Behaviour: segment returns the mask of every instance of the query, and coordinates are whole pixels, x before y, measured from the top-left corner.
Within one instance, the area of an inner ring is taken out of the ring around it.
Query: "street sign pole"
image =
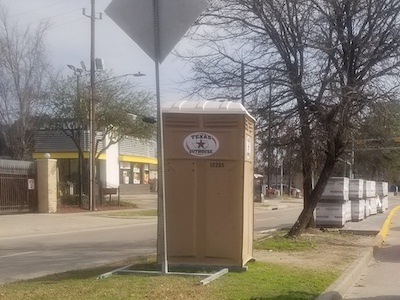
[[[154,46],[155,53],[154,53],[156,88],[157,114],[157,144],[158,166],[158,200],[160,212],[159,212],[162,222],[161,232],[159,232],[162,242],[162,273],[168,273],[167,237],[166,236],[167,232],[166,211],[166,202],[164,190],[165,186],[164,181],[164,160],[163,137],[162,115],[161,110],[160,78],[160,50],[159,27],[159,7],[158,0],[153,0],[154,35]]]
[[[161,247],[162,263],[162,273],[168,273],[167,236],[166,207],[164,165],[163,132],[160,89],[160,65],[185,33],[190,26],[207,7],[207,0],[113,0],[106,9],[106,13],[128,34],[155,63],[156,83],[157,117],[157,144],[158,176],[158,204],[160,225],[158,235],[160,239],[158,246]]]

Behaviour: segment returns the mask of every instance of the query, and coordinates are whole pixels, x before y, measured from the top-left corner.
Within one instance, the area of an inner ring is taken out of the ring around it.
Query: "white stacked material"
[[[370,198],[366,199],[365,200],[365,217],[366,219],[369,215],[370,217],[371,212],[370,199]]]
[[[377,195],[382,196],[388,196],[388,182],[376,182],[376,191]]]
[[[376,197],[371,197],[370,199],[369,197],[370,203],[370,214],[372,215],[376,215],[377,213],[378,203],[378,199],[380,198]]]
[[[316,211],[316,226],[335,227],[342,227],[347,221],[351,220],[351,204],[349,200],[349,178],[343,177],[331,177],[328,182],[317,206]]]
[[[362,179],[350,179],[349,182],[349,199],[352,200],[358,200],[363,199],[364,193],[364,180]]]
[[[331,177],[328,181],[328,182],[322,195],[321,196],[320,201],[324,202],[328,202],[335,201],[333,202],[342,201],[348,201],[349,199],[349,178],[345,177]]]
[[[381,213],[385,212],[388,208],[388,193],[389,191],[387,182],[376,182],[376,191],[378,196],[380,200],[380,203],[378,203],[378,212]]]
[[[381,201],[383,209],[386,211],[388,208],[389,207],[388,196],[383,196],[382,198],[381,196]]]
[[[364,183],[364,198],[367,198],[376,197],[376,183],[375,181],[365,180]]]
[[[364,219],[365,217],[365,200],[363,199],[364,195],[364,180],[362,179],[350,179],[349,182],[349,198],[351,201],[351,220],[354,221],[359,221]]]
[[[351,217],[352,213],[351,215],[351,201],[347,201],[343,203],[345,210],[345,222],[351,221],[352,218]]]
[[[377,199],[378,203],[377,204],[377,211],[378,213],[382,213],[386,211],[386,209],[383,204],[383,200],[382,202],[384,196],[379,196],[378,194]]]
[[[346,207],[343,203],[327,202],[319,202],[316,208],[316,226],[333,227],[343,227],[346,221],[347,216],[348,212],[346,212]]]
[[[359,221],[364,219],[365,217],[365,200],[361,199],[357,201],[351,201],[351,220],[354,221]]]
[[[376,183],[375,181],[365,180],[364,183],[364,195],[363,195],[366,202],[366,209],[365,216],[368,217],[369,215],[373,215],[377,214],[377,210],[376,189]]]

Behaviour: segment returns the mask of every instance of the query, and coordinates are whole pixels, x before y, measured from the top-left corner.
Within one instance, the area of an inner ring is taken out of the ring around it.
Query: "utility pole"
[[[241,103],[244,107],[245,105],[245,83],[244,78],[245,80],[244,76],[245,78],[244,69],[244,63],[242,59],[241,64]]]
[[[272,111],[272,80],[270,76],[269,91],[269,96],[268,103],[269,101],[268,110],[268,151],[267,164],[268,162],[267,171],[267,181],[268,189],[270,188],[271,184],[271,172],[272,156],[271,139],[272,141],[271,134],[271,127],[272,121],[271,123]]]
[[[78,183],[79,201],[80,206],[82,204],[83,184],[82,186],[83,170],[83,157],[81,149],[81,147],[79,147],[78,161],[79,179]],[[77,83],[76,90],[77,97],[76,99],[77,107],[79,107],[79,113],[81,112],[80,95],[80,79],[82,75],[83,69],[77,68],[72,65],[67,65],[72,71],[73,69],[74,74],[76,77],[76,85]],[[81,137],[82,127],[82,123],[80,117],[79,119],[79,123],[77,124],[78,130],[78,136],[77,140],[78,140],[80,145]]]
[[[90,181],[89,188],[90,186],[89,199],[89,210],[92,211],[96,210],[95,203],[95,193],[96,171],[96,136],[95,115],[96,117],[95,108],[95,23],[96,19],[95,4],[95,0],[91,0],[91,14],[87,16],[85,9],[83,9],[83,15],[89,17],[91,21],[91,33],[90,56],[90,83],[91,89],[90,106],[89,104],[90,110],[89,122],[90,124],[90,160],[89,164],[90,172]],[[99,20],[102,16],[100,13]]]

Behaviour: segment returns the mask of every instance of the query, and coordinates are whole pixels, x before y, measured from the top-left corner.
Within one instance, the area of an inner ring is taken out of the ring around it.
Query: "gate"
[[[34,162],[7,160],[0,160],[0,214],[8,213],[37,212],[38,207],[37,192],[35,185],[35,167]]]

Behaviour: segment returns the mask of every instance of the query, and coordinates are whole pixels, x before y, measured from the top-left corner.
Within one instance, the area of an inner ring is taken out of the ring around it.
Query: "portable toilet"
[[[187,265],[242,267],[253,257],[253,199],[254,131],[255,121],[241,104],[227,101],[221,102],[203,101],[199,102],[187,101],[180,101],[163,104],[162,116],[164,159],[166,232],[167,254],[168,263],[172,265]],[[161,239],[158,238],[158,259],[162,254]]]

